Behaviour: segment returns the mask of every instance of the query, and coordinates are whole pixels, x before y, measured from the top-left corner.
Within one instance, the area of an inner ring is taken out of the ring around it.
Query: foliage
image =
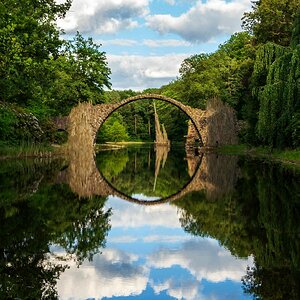
[[[49,106],[53,109],[56,114],[58,112],[63,115],[68,114],[71,108],[79,102],[88,101],[95,104],[104,102],[103,95],[104,85],[108,88],[111,86],[109,80],[110,70],[107,66],[105,53],[100,51],[100,46],[94,43],[92,38],[84,39],[78,31],[73,40],[66,41],[59,57],[55,60],[51,61],[54,74],[53,75],[53,80],[49,92],[52,97],[49,102]]]
[[[100,130],[98,136],[98,142],[105,141],[121,141],[123,136],[114,138],[113,135],[108,136],[107,128],[111,126],[114,120],[117,119],[125,128],[128,134],[128,138],[122,140],[139,141],[149,141],[153,142],[155,139],[155,125],[154,118],[153,99],[145,99],[124,105],[111,115]],[[188,116],[175,106],[166,102],[155,100],[160,121],[165,126],[169,139],[173,142],[177,141],[182,142],[187,132],[187,122]],[[118,102],[138,94],[130,90],[118,91],[114,90],[112,91],[106,91],[103,98],[110,103]],[[147,90],[143,93],[151,93],[155,92],[158,93],[158,91],[151,91]]]
[[[290,44],[294,19],[299,7],[299,0],[257,0],[253,2],[252,11],[244,13],[243,22],[242,27],[250,33],[254,35],[255,39],[259,44],[263,44],[267,42],[272,42],[280,45],[287,46]]]
[[[122,107],[117,111],[122,115],[130,140],[135,141],[141,141],[139,140],[148,141],[154,141],[154,115],[153,111],[152,102],[145,100],[141,100],[133,103],[130,103]],[[149,124],[150,126],[150,136],[149,133]],[[123,97],[120,99],[124,99]]]
[[[187,231],[195,235],[214,237],[234,255],[241,257],[253,256],[255,261],[253,269],[249,268],[247,274],[243,279],[244,291],[253,295],[255,299],[298,299],[300,294],[298,282],[300,273],[300,259],[299,252],[300,246],[298,236],[300,231],[299,220],[300,207],[299,196],[299,173],[289,170],[281,165],[255,160],[244,159],[239,162],[240,170],[240,177],[234,190],[213,201],[207,198],[204,193],[198,193],[190,194],[175,203],[180,209],[182,227]]]
[[[129,136],[126,128],[124,124],[122,115],[121,115],[117,112],[116,112],[104,122],[99,131],[97,139],[97,142],[101,143],[102,142],[110,142],[123,141],[127,141]]]
[[[14,106],[0,103],[0,140],[4,141],[8,144],[18,144],[26,142],[43,142],[43,131],[38,120],[34,115]]]
[[[115,90],[105,91],[104,98],[105,98],[105,102],[110,103],[114,103],[119,102],[133,96],[136,96],[138,93],[130,89],[128,90]]]
[[[60,275],[67,267],[66,260],[75,258],[79,264],[85,259],[91,259],[94,254],[99,252],[101,248],[105,246],[105,238],[110,228],[109,222],[110,210],[104,211],[104,199],[97,197],[86,199],[74,195],[66,185],[54,183],[59,171],[65,165],[60,161],[39,162],[28,160],[21,161],[7,161],[1,164],[0,177],[0,221],[1,227],[0,236],[1,240],[0,253],[0,288],[1,296],[6,299],[18,298],[27,299],[57,299],[57,294],[55,286]],[[63,247],[67,254],[62,260],[58,259],[53,248],[54,244]]]
[[[159,119],[161,124],[164,124],[168,137],[171,142],[185,142],[185,137],[188,131],[188,122],[189,118],[182,110],[175,106],[169,103],[162,101],[155,101],[157,109]]]
[[[298,47],[296,46],[300,44],[300,10],[299,8],[297,15],[296,15],[293,29],[292,34],[291,45],[293,48]]]
[[[300,292],[298,283],[300,279],[299,271],[292,270],[288,267],[282,268],[268,268],[262,267],[257,262],[253,268],[248,267],[246,275],[242,278],[244,292],[247,294],[253,295],[253,299],[276,300],[286,299],[295,300],[299,299]]]
[[[294,32],[291,43],[292,47],[286,47],[269,42],[260,46],[257,51],[251,82],[252,93],[252,97],[247,100],[244,106],[244,119],[247,120],[248,126],[244,141],[257,145],[261,144],[269,146],[282,148],[287,147],[297,148],[300,142],[299,95],[299,46],[296,45],[299,38],[297,34],[298,30],[300,16],[298,12],[295,18]]]
[[[71,1],[69,0],[62,4],[56,4],[55,0],[35,1],[27,1],[23,0],[17,1],[3,0],[0,5],[0,81],[1,99],[5,101],[18,103],[22,105],[28,105],[30,99],[35,99],[47,85],[48,74],[48,62],[58,56],[59,49],[64,42],[59,38],[60,32],[56,27],[55,22],[58,18],[63,17],[71,5]]]
[[[212,54],[195,54],[183,61],[179,71],[180,77],[159,89],[150,89],[143,91],[160,93],[178,100],[193,107],[204,109],[208,100],[216,97],[227,103],[237,111],[238,118],[242,120],[240,134],[243,142],[257,145],[262,143],[274,147],[297,147],[299,143],[299,75],[298,77],[300,14],[298,0],[261,0],[253,2],[253,10],[244,14],[242,27],[247,31],[234,34]],[[110,71],[107,65],[105,53],[101,51],[101,45],[97,45],[91,38],[86,39],[79,33],[68,41],[60,39],[62,32],[56,25],[57,20],[64,17],[72,2],[68,0],[60,4],[53,0],[33,1],[17,1],[3,0],[0,4],[0,101],[7,103],[15,103],[37,118],[45,138],[49,142],[57,140],[49,117],[67,115],[73,106],[82,101],[89,101],[93,103],[114,103],[138,93],[131,90],[119,91],[103,91],[110,88]],[[118,112],[125,121],[108,124],[105,140],[112,140],[113,131],[120,133],[118,139],[138,141],[154,141],[153,108],[144,101],[125,106]],[[161,121],[165,126],[171,141],[182,141],[186,131],[186,117],[174,107],[159,102],[158,107]],[[0,137],[1,143],[11,143],[11,132],[15,132],[16,124],[23,125],[10,114],[1,112],[4,118],[1,122]],[[24,139],[31,140],[30,134],[20,134]],[[19,142],[17,133],[14,139]]]
[[[22,0],[18,1],[3,0],[0,4],[0,88],[1,92],[0,101],[16,105],[25,109],[26,113],[32,113],[38,120],[40,124],[45,124],[46,129],[51,131],[49,116],[65,115],[69,113],[71,108],[80,101],[90,101],[94,103],[100,103],[104,101],[103,97],[104,87],[110,88],[109,78],[110,70],[107,66],[105,53],[100,51],[100,46],[94,43],[91,38],[85,39],[78,33],[69,42],[60,38],[62,31],[58,29],[56,22],[59,18],[63,18],[71,5],[71,0],[67,0],[59,5],[55,0],[29,1]],[[9,129],[10,123],[12,127],[14,122],[7,120],[6,114],[5,132],[14,131],[14,127]],[[28,135],[24,134],[23,139],[28,139]],[[50,133],[46,135],[50,137],[55,133]],[[18,141],[18,136],[14,139]]]
[[[97,165],[100,171],[103,175],[116,189],[125,194],[130,196],[133,194],[143,194],[149,196],[166,197],[176,193],[190,180],[187,170],[187,163],[182,163],[178,164],[179,161],[183,161],[182,157],[183,153],[179,150],[170,152],[164,167],[160,168],[158,176],[156,180],[156,186],[154,191],[156,154],[153,148],[145,147],[137,147],[135,146],[124,149],[99,152],[97,156]]]
[[[259,51],[256,59],[253,77],[255,87],[254,92],[256,93],[259,106],[259,110],[257,128],[258,137],[262,143],[274,147],[296,147],[300,145],[300,103],[299,99],[300,91],[300,87],[299,83],[300,77],[300,45],[295,46],[292,49],[288,48],[280,48],[279,46],[271,44],[265,44]],[[265,79],[265,84],[261,78],[264,74]],[[293,44],[295,45],[295,38]]]
[[[181,101],[194,107],[205,108],[207,100],[216,96],[236,109],[238,118],[242,120],[240,134],[242,142],[258,145],[262,144],[274,147],[297,147],[299,143],[299,98],[298,93],[299,87],[298,70],[299,62],[297,46],[299,39],[299,30],[298,1],[274,0],[254,1],[253,11],[244,15],[243,26],[248,31],[235,34],[215,52],[210,54],[196,54],[183,61],[180,70],[180,78],[161,88],[161,93]],[[293,54],[288,46],[291,42],[293,49]],[[257,48],[256,41],[262,46]]]
[[[15,113],[10,109],[6,106],[2,104],[0,104],[0,140],[5,141],[12,141],[12,140],[14,136],[14,127],[16,126],[17,122],[17,118]]]
[[[204,109],[207,101],[215,96],[239,110],[247,93],[247,82],[252,70],[255,50],[251,44],[251,36],[244,32],[233,35],[227,42],[220,46],[216,52],[211,54],[198,54],[184,60],[181,66],[180,71],[181,77],[177,80],[162,88],[163,95],[173,95],[174,98],[192,106]]]
[[[99,169],[102,175],[110,182],[114,181],[115,178],[123,171],[127,164],[129,159],[127,150],[117,150],[115,151],[104,151],[97,155],[96,158],[96,162]]]

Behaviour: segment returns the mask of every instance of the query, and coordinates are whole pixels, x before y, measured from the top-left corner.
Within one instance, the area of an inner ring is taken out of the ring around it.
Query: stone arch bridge
[[[74,107],[68,117],[67,125],[68,137],[68,149],[71,151],[75,151],[82,147],[82,145],[93,147],[97,132],[101,126],[110,115],[121,107],[127,104],[140,100],[161,100],[173,104],[184,112],[191,120],[196,131],[196,136],[202,145],[207,145],[207,132],[206,127],[207,112],[203,110],[191,107],[171,98],[162,95],[152,94],[142,94],[122,100],[121,102],[110,104],[103,104],[93,105],[89,103],[81,103]]]
[[[81,103],[72,109],[68,117],[66,122],[62,122],[67,126],[68,136],[67,148],[71,152],[80,150],[83,145],[85,146],[85,151],[88,147],[92,152],[97,132],[101,126],[110,115],[124,105],[140,100],[161,100],[173,104],[184,112],[190,119],[192,123],[189,129],[189,134],[186,141],[193,143],[197,138],[202,146],[211,147],[218,145],[233,144],[237,144],[237,121],[235,115],[234,110],[227,105],[218,100],[214,99],[209,102],[206,110],[202,110],[197,108],[193,108],[178,101],[172,98],[156,94],[143,94],[128,98],[117,103],[92,105],[91,103]]]

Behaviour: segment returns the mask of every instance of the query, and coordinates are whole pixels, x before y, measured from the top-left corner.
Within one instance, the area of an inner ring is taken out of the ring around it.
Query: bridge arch
[[[68,156],[69,161],[68,172],[68,182],[72,190],[82,197],[88,197],[94,195],[108,195],[112,193],[112,188],[102,177],[97,169],[94,158],[95,154],[94,146],[96,134],[103,123],[112,113],[121,107],[132,102],[145,99],[161,100],[173,104],[184,112],[191,120],[201,139],[204,146],[215,145],[215,141],[208,137],[217,135],[220,143],[220,138],[217,134],[223,131],[225,126],[227,131],[235,131],[235,119],[233,113],[229,119],[228,114],[224,114],[223,111],[206,111],[191,107],[169,97],[155,94],[143,94],[128,98],[118,103],[93,105],[86,102],[80,103],[72,109],[67,119],[68,137],[68,141],[66,145],[65,152]],[[197,173],[184,189],[178,194],[170,196],[168,199],[160,199],[159,204],[163,201],[171,201],[179,198],[179,196],[184,194],[184,191],[199,190],[199,185],[204,187],[208,177],[204,174],[202,180],[199,166]],[[220,144],[232,144],[234,140],[229,136],[225,136]],[[217,127],[215,120],[218,117],[218,123],[222,125]],[[148,205],[155,204],[155,202],[147,203]],[[114,191],[117,195],[124,196],[119,194],[119,192]],[[135,201],[135,200],[127,198],[126,200]],[[210,133],[210,126],[213,130]],[[230,109],[225,107],[226,110]]]
[[[94,150],[96,135],[99,129],[108,117],[115,111],[127,104],[140,100],[161,100],[173,104],[184,112],[190,119],[194,126],[192,126],[202,145],[206,147],[212,147],[219,145],[236,144],[238,140],[237,136],[238,128],[237,120],[233,109],[215,98],[212,102],[211,108],[204,110],[193,108],[169,97],[157,94],[142,94],[136,96],[130,97],[117,103],[92,105],[91,103],[80,103],[72,109],[68,117],[68,132],[67,153],[79,152],[83,150],[94,156]]]
[[[172,104],[178,108],[188,116],[196,129],[199,136],[200,144],[204,145],[201,132],[202,127],[200,127],[199,120],[199,114],[204,114],[203,110],[193,108],[187,105],[185,105],[179,101],[169,97],[163,95],[155,94],[142,94],[127,98],[118,103],[110,105],[102,104],[94,106],[100,109],[99,114],[99,118],[101,122],[97,131],[100,129],[103,124],[109,117],[113,113],[122,107],[130,103],[135,102],[141,100],[160,100]],[[101,110],[105,105],[107,108],[111,107],[111,111],[107,111],[107,115],[103,115]]]
[[[202,145],[206,145],[206,122],[205,111],[188,106],[172,98],[156,94],[143,94],[131,97],[130,97],[118,103],[93,105],[87,102],[81,103],[72,109],[68,118],[68,133],[67,152],[72,153],[81,151],[84,147],[84,151],[94,155],[94,149],[97,132],[108,117],[115,111],[127,104],[140,100],[161,100],[172,104],[180,109],[189,117],[198,133],[199,139]]]

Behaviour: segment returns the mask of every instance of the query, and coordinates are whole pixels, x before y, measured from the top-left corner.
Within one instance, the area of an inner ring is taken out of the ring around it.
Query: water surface
[[[300,265],[299,223],[300,207],[299,173],[290,170],[278,164],[242,157],[186,152],[184,148],[158,149],[142,146],[98,153],[95,161],[80,166],[66,160],[38,160],[2,161],[0,169],[0,254],[0,294],[3,299],[15,298],[24,299],[234,299],[299,299]]]

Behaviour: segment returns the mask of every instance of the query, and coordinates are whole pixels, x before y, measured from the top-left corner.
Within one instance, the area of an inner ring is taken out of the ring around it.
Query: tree
[[[37,92],[42,89],[47,81],[47,62],[57,57],[59,53],[59,49],[63,43],[59,36],[60,32],[55,25],[55,21],[59,18],[63,18],[71,4],[71,0],[67,0],[62,4],[57,4],[55,0],[30,1],[22,0],[18,1],[14,0],[3,0],[0,4],[0,80],[1,100],[9,102],[16,102],[22,105],[27,105]]]
[[[98,134],[97,141],[98,142],[114,142],[127,141],[129,136],[126,128],[124,124],[122,115],[118,112],[116,112],[110,116],[104,123],[101,127]]]
[[[253,1],[252,11],[250,12],[244,13],[242,26],[245,30],[254,35],[255,39],[259,44],[269,42],[273,42],[280,45],[287,46],[290,44],[294,19],[298,9],[299,9],[299,0],[259,0],[257,1]]]
[[[56,284],[61,274],[67,267],[66,260],[75,259],[79,265],[84,259],[91,259],[94,254],[100,252],[105,245],[105,240],[110,228],[110,222],[111,210],[104,207],[105,199],[97,196],[86,198],[80,197],[71,192],[70,188],[64,184],[53,184],[63,165],[61,161],[56,160],[50,163],[31,161],[6,162],[1,164],[0,177],[0,237],[1,241],[0,248],[0,289],[1,299],[57,299]],[[61,260],[50,245],[58,245],[64,248],[66,254]]]
[[[78,33],[71,41],[64,41],[59,37],[63,32],[59,30],[56,24],[57,19],[63,18],[70,7],[72,0],[67,0],[62,4],[57,4],[55,0],[48,0],[14,1],[5,0],[0,3],[0,88],[1,92],[0,100],[17,104],[26,108],[41,118],[46,118],[50,115],[67,114],[72,106],[81,101],[90,101],[94,103],[103,103],[103,91],[105,87],[110,88],[109,78],[110,70],[107,66],[105,53],[100,51],[100,45],[95,44],[91,38],[85,39]]]
[[[110,88],[110,84],[109,80],[110,70],[107,65],[106,57],[104,52],[100,51],[101,46],[93,42],[92,38],[84,39],[78,31],[73,40],[65,42],[64,46],[56,60],[51,60],[50,65],[52,77],[49,88],[45,93],[48,95],[45,101],[55,115],[60,114],[67,115],[72,107],[79,102],[89,101],[95,104],[105,102],[104,88]]]
[[[89,100],[93,103],[99,103],[103,102],[99,98],[103,93],[104,87],[110,88],[111,85],[109,81],[110,70],[107,66],[105,53],[100,51],[100,46],[93,42],[92,38],[84,39],[78,31],[73,40],[66,43],[66,49],[63,53],[67,58],[72,68],[75,85],[79,101],[85,101]]]
[[[214,97],[218,97],[223,101],[240,110],[245,97],[245,93],[249,93],[248,88],[248,79],[252,71],[255,55],[255,50],[251,43],[251,36],[245,32],[233,34],[230,39],[222,45],[220,45],[218,50],[214,53],[208,54],[199,54],[191,56],[183,61],[179,71],[181,76],[177,81],[173,82],[168,86],[163,87],[163,93],[172,94],[171,90],[175,88],[175,97],[189,105],[204,109],[206,105],[206,101]]]
[[[299,76],[300,54],[298,42],[298,36],[294,34],[291,44],[294,47],[284,47],[271,43],[264,44],[258,49],[252,78],[253,84],[253,101],[257,102],[259,106],[258,112],[257,129],[257,134],[260,142],[271,147],[298,147],[300,144],[300,121],[299,123],[300,108],[299,93],[300,95]],[[299,23],[300,17],[300,12],[295,23],[295,33]]]

